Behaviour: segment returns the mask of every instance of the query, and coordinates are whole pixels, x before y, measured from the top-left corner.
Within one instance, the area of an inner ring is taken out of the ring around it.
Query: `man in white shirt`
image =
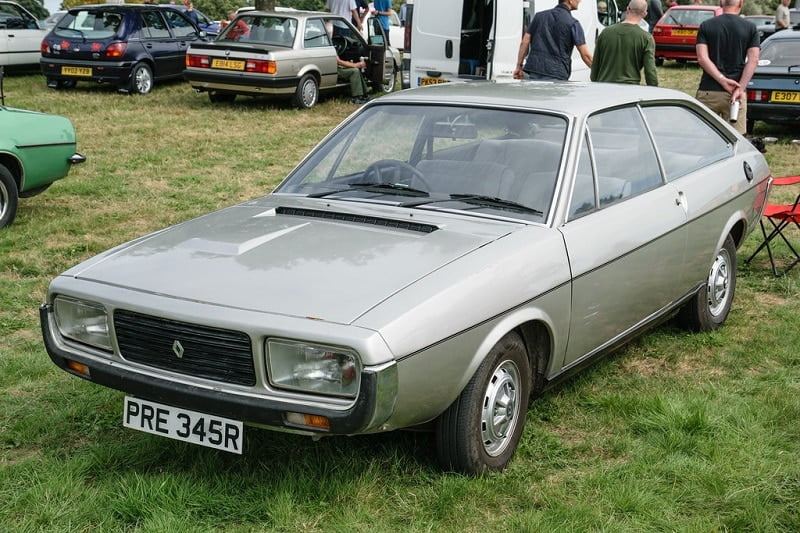
[[[777,6],[775,14],[775,23],[776,31],[786,29],[790,26],[790,12],[788,7],[790,3],[790,0],[781,0],[781,3]]]
[[[361,17],[359,15],[355,0],[326,0],[326,6],[325,10],[334,14],[339,15],[345,18],[352,17],[352,21],[356,23],[358,30],[362,31]]]

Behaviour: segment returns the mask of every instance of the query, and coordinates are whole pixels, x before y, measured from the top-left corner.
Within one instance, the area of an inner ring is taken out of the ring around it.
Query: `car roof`
[[[503,81],[472,81],[447,83],[390,93],[381,97],[378,102],[426,103],[499,106],[582,116],[600,110],[645,101],[679,101],[699,109],[694,98],[680,91],[665,88],[625,84],[577,82]]]
[[[768,41],[772,42],[782,40],[787,40],[800,39],[800,32],[794,27],[785,30],[774,33],[767,38],[762,45]]]
[[[70,7],[68,11],[77,10],[86,10],[101,9],[107,11],[112,9],[123,10],[132,10],[144,8],[175,9],[179,7],[178,5],[166,4],[149,4],[145,3],[135,4],[125,3],[121,4],[109,3],[103,4],[90,4],[74,6]]]
[[[669,8],[668,10],[704,10],[721,10],[721,7],[717,6],[707,5],[680,5],[674,6]]]

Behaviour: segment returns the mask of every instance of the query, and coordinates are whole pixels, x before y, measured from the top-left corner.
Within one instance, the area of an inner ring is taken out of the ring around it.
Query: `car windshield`
[[[30,14],[19,8],[14,4],[0,4],[0,29],[38,29],[39,27],[37,20],[33,18]]]
[[[800,67],[800,39],[772,39],[764,43],[759,55],[759,65],[764,65],[784,67]]]
[[[456,210],[485,215],[520,218],[541,222],[545,220],[552,204],[568,123],[564,117],[547,114],[471,107],[385,104],[370,107],[321,145],[275,192],[350,201],[387,203],[410,208]]]
[[[73,38],[79,37],[85,39],[106,39],[111,37],[116,34],[122,20],[120,12],[99,10],[79,10],[66,13],[57,23],[54,30],[54,34],[62,37]]]
[[[224,41],[246,42],[284,46],[291,46],[295,38],[297,27],[297,20],[293,18],[244,14],[233,20],[218,37],[216,41]]]

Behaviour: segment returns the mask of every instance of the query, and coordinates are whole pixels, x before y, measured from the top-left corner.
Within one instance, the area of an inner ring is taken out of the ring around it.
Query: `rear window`
[[[712,10],[691,10],[685,9],[681,10],[677,9],[669,9],[662,19],[660,23],[668,25],[691,26],[698,26],[704,21],[715,16],[715,12]]]
[[[276,45],[288,47],[292,45],[297,29],[297,20],[292,18],[255,16],[251,15],[241,15],[229,24],[216,40],[219,41],[234,41]]]
[[[81,10],[66,13],[59,21],[54,30],[54,34],[61,37],[72,38],[95,39],[106,39],[111,37],[116,34],[122,21],[122,16],[119,12],[95,10]]]
[[[797,67],[800,63],[800,39],[773,39],[763,43],[759,58],[759,66]]]

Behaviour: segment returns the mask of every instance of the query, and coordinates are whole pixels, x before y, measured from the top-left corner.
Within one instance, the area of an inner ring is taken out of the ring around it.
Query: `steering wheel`
[[[368,182],[373,181],[370,176],[375,175],[374,181],[378,183],[401,184],[406,185],[411,188],[423,190],[427,192],[431,192],[431,187],[425,179],[424,174],[414,166],[400,160],[392,159],[382,159],[372,163],[364,170],[363,181]]]
[[[334,35],[332,38],[332,42],[336,52],[341,59],[347,48],[347,44],[346,40],[343,36],[339,35]]]

